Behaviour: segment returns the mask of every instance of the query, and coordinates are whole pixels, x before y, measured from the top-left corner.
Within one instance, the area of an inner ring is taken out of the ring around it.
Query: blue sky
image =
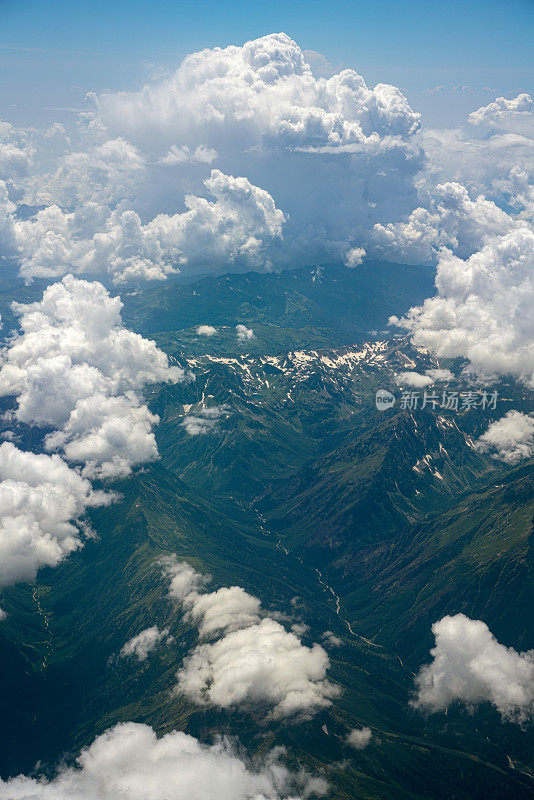
[[[322,53],[333,66],[353,66],[372,85],[378,82],[394,83],[406,91],[413,106],[424,113],[427,124],[457,123],[466,113],[497,95],[531,91],[534,83],[532,44],[534,29],[534,0],[421,2],[414,0],[376,0],[372,3],[346,0],[256,3],[224,0],[167,0],[76,3],[59,0],[0,0],[0,70],[4,78],[0,87],[0,115],[18,125],[68,120],[71,110],[82,108],[85,92],[136,88],[160,70],[172,69],[186,53],[205,47],[239,42],[281,29],[296,39],[302,48]]]

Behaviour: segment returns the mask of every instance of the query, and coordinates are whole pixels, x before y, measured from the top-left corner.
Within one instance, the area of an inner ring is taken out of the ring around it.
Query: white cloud
[[[13,214],[16,209],[16,205],[10,200],[8,190],[5,181],[0,180],[0,259],[14,255],[17,247],[16,238],[14,229]]]
[[[187,56],[174,73],[137,91],[92,96],[93,111],[83,115],[78,151],[65,136],[65,151],[47,157],[43,145],[47,136],[34,139],[39,158],[24,183],[24,202],[47,205],[30,220],[10,218],[25,276],[60,276],[66,272],[107,273],[116,281],[165,278],[172,271],[267,269],[287,262],[308,263],[332,256],[356,267],[366,250],[402,260],[431,260],[444,244],[464,258],[481,246],[488,231],[502,234],[511,220],[492,200],[527,217],[534,207],[531,184],[533,123],[532,101],[527,94],[511,100],[502,98],[472,114],[466,131],[418,131],[420,120],[398,88],[381,84],[370,89],[354,70],[343,70],[327,77],[316,77],[298,44],[281,32],[236,46],[208,49]],[[7,139],[21,149],[29,136],[5,127]],[[209,171],[215,159],[220,169]]]
[[[372,732],[370,728],[366,727],[361,727],[363,728],[351,730],[347,737],[347,743],[356,749],[361,750],[366,748],[370,743],[372,736]]]
[[[221,418],[227,416],[227,411],[226,406],[212,406],[214,407],[200,408],[193,412],[187,414],[181,424],[189,435],[193,436],[213,433],[218,430],[218,424]]]
[[[441,368],[432,368],[426,370],[426,374],[434,380],[432,381],[441,382],[448,382],[454,380],[455,378],[454,374],[450,370]]]
[[[176,691],[185,695],[200,705],[212,705],[222,708],[237,706],[252,708],[257,705],[269,708],[268,716],[274,718],[295,715],[309,717],[322,707],[329,705],[339,690],[325,678],[329,660],[323,648],[316,643],[311,648],[303,646],[295,633],[289,632],[278,622],[268,617],[261,619],[261,602],[237,585],[209,593],[203,592],[207,579],[201,576],[190,566],[171,557],[163,561],[164,573],[171,581],[169,594],[183,603],[186,618],[198,626],[200,636],[207,637],[223,633],[222,637],[211,643],[197,645],[185,660],[177,675]]]
[[[126,642],[122,648],[119,655],[122,657],[134,656],[140,661],[145,661],[150,653],[165,641],[169,642],[173,638],[169,636],[169,630],[166,628],[160,631],[157,626],[153,626],[144,630]]]
[[[480,436],[476,444],[481,451],[491,453],[496,458],[510,464],[516,464],[525,459],[531,458],[534,454],[534,416],[512,410],[502,418],[490,424],[486,432]]]
[[[146,85],[140,92],[101,95],[95,99],[95,114],[104,125],[135,142],[180,140],[191,146],[204,132],[203,145],[217,148],[217,141],[228,147],[227,137],[233,131],[237,147],[259,145],[262,140],[286,145],[360,143],[377,132],[383,135],[408,135],[418,128],[420,116],[411,110],[404,96],[394,87],[381,84],[369,90],[361,77],[351,70],[345,70],[329,79],[315,80],[299,46],[284,33],[266,35],[239,46],[206,50],[187,56],[174,74],[159,84]]]
[[[466,186],[473,195],[483,194],[489,199],[532,222],[534,215],[534,110],[528,94],[508,100],[503,97],[469,115],[469,124],[460,129],[450,130],[424,130],[417,137],[427,154],[427,167],[421,175],[421,183],[431,194],[435,183],[455,181]]]
[[[344,261],[345,265],[349,268],[354,268],[362,264],[366,253],[365,249],[360,247],[354,247],[349,249],[345,255]]]
[[[16,128],[7,122],[0,120],[0,180],[11,181],[17,181],[28,172],[31,165],[33,150],[29,142],[29,138],[25,132]]]
[[[160,163],[167,166],[173,166],[182,165],[188,162],[194,162],[210,164],[217,159],[218,154],[216,150],[200,145],[193,150],[187,146],[179,147],[173,144],[167,153],[160,159]]]
[[[159,421],[157,415],[152,414],[133,392],[117,397],[108,397],[98,392],[91,396],[78,400],[67,421],[61,430],[46,436],[45,445],[48,450],[61,450],[68,461],[84,463],[83,475],[90,478],[104,478],[124,477],[130,474],[133,466],[152,461],[159,457],[153,428]]]
[[[83,478],[56,455],[51,456],[20,451],[10,441],[0,444],[0,586],[10,585],[20,581],[33,581],[40,566],[55,566],[70,553],[82,546],[82,534],[85,526],[83,516],[87,508],[109,504],[114,496],[93,490],[90,482]]]
[[[210,325],[199,325],[196,330],[197,335],[211,337],[217,333],[217,329]]]
[[[47,202],[72,211],[73,196],[150,220],[136,245],[137,263],[117,264],[113,270],[116,279],[131,276],[163,277],[170,261],[185,270],[264,268],[286,262],[288,250],[298,260],[310,262],[326,255],[342,257],[356,247],[374,222],[394,220],[411,210],[416,193],[412,181],[422,163],[422,154],[411,142],[420,120],[398,88],[381,83],[370,89],[354,70],[343,70],[327,78],[314,76],[299,45],[281,32],[236,46],[208,49],[187,56],[173,74],[138,91],[91,96],[95,108],[89,118],[88,147],[61,157],[57,171],[37,178]],[[80,270],[102,268],[118,236],[119,218],[107,213],[105,227],[94,228],[75,249]],[[246,181],[230,175],[246,176],[248,199],[242,195],[237,203],[217,198],[209,225],[200,223],[208,202],[201,195],[217,175],[225,173],[227,180]],[[93,236],[105,238],[106,252],[91,258]],[[41,266],[29,251],[26,256],[28,274]],[[287,214],[283,247],[279,246],[283,210]],[[221,171],[206,177],[206,168],[216,160]],[[157,239],[174,227],[169,243]],[[268,205],[268,225],[259,218]],[[175,214],[184,201],[189,212]],[[158,253],[151,235],[158,241],[164,252]],[[121,180],[125,184],[122,196],[116,190]],[[160,212],[167,220],[157,222]]]
[[[224,636],[210,643],[197,645],[185,659],[178,673],[176,690],[200,705],[212,705],[222,708],[237,706],[248,708],[258,706],[267,708],[269,718],[276,718],[294,715],[310,718],[319,708],[328,706],[338,690],[326,677],[329,660],[325,650],[316,643],[311,648],[303,646],[296,634],[288,631],[278,622],[262,614],[260,601],[239,587],[222,588],[210,593],[203,591],[210,576],[202,576],[188,564],[168,556],[162,561],[163,573],[170,581],[169,595],[183,603],[185,619],[197,624],[200,637]]]
[[[259,622],[260,601],[255,597],[249,594],[240,586],[222,587],[217,591],[205,594],[190,594],[185,601],[185,606],[188,610],[187,617],[197,625],[200,636],[206,637],[216,633],[233,631]]]
[[[332,647],[337,647],[343,645],[343,640],[332,631],[329,630],[324,632],[323,636],[323,640],[326,645]]]
[[[522,123],[526,123],[531,131],[532,115],[534,111],[534,103],[531,96],[525,92],[513,98],[509,99],[503,97],[499,97],[489,104],[480,108],[469,115],[468,121],[473,125],[495,127],[501,130],[506,129],[517,133],[522,127]]]
[[[424,375],[413,371],[407,371],[396,375],[395,379],[397,383],[403,386],[409,386],[415,388],[425,388],[431,385],[434,381],[432,377],[428,375]]]
[[[142,402],[138,394],[147,383],[184,380],[184,372],[178,368],[169,366],[167,358],[152,342],[126,329],[120,315],[122,303],[118,297],[112,298],[100,283],[81,281],[67,275],[62,281],[46,288],[41,301],[28,305],[14,304],[15,311],[19,314],[22,331],[1,351],[0,396],[15,395],[18,403],[14,416],[21,422],[56,428],[45,440],[48,450],[60,449],[68,460],[85,464],[84,474],[91,477],[114,477],[128,474],[133,466],[156,458],[157,450],[152,429],[157,419]]]
[[[0,621],[2,621],[6,619],[8,615],[7,614],[4,610],[0,608]]]
[[[520,228],[492,241],[466,260],[460,259],[447,250],[443,250],[438,264],[436,280],[437,295],[426,300],[421,307],[412,308],[404,319],[390,321],[411,331],[413,342],[418,346],[428,347],[440,357],[466,357],[476,372],[487,375],[498,373],[512,375],[534,387],[534,269],[534,233],[527,228]]]
[[[21,776],[5,781],[0,780],[0,800],[163,800],[279,800],[301,800],[312,795],[324,795],[328,788],[325,780],[304,773],[293,774],[281,762],[283,751],[280,747],[268,753],[261,763],[252,764],[231,741],[222,740],[212,745],[202,744],[195,738],[179,731],[173,731],[158,739],[150,726],[128,722],[115,726],[96,738],[89,748],[82,750],[74,767],[63,767],[53,780]]]
[[[40,135],[0,125],[0,147],[7,148],[5,180],[17,179],[19,200],[46,205],[28,221],[8,211],[4,226],[9,232],[9,255],[14,241],[24,277],[59,277],[67,272],[109,275],[115,282],[164,278],[176,269],[192,272],[267,269],[287,263],[313,263],[325,258],[343,259],[348,266],[357,266],[365,252],[406,261],[432,260],[444,244],[464,258],[482,246],[488,233],[502,235],[511,223],[506,211],[518,214],[524,223],[534,217],[533,170],[534,113],[529,95],[500,99],[472,113],[464,130],[418,131],[420,120],[398,88],[381,83],[370,89],[354,70],[342,70],[323,78],[315,76],[305,54],[291,38],[279,32],[236,46],[208,49],[187,56],[174,73],[137,91],[92,95],[93,111],[82,115],[76,136],[77,150],[59,127]]]
[[[264,244],[281,237],[285,214],[277,208],[271,195],[245,178],[227,175],[219,170],[212,170],[210,176],[203,183],[215,200],[210,202],[204,198],[191,195],[185,196],[186,212],[169,216],[161,213],[149,223],[147,228],[160,244],[162,248],[182,269],[202,266],[221,267],[231,264],[249,266],[260,266],[265,258],[263,254]]]
[[[249,341],[254,338],[254,333],[252,329],[247,327],[242,324],[236,324],[236,332],[238,341],[242,342]]]
[[[169,590],[169,596],[182,602],[191,594],[196,595],[198,592],[210,579],[210,575],[202,575],[186,562],[180,562],[173,556],[165,556],[160,561],[163,571],[164,576],[170,579]]]
[[[227,175],[216,169],[202,182],[214,201],[191,194],[184,195],[186,211],[171,215],[160,213],[144,225],[135,210],[118,208],[112,210],[103,203],[106,198],[96,202],[92,185],[84,188],[91,199],[72,200],[75,211],[65,210],[57,204],[49,204],[29,219],[20,220],[7,213],[7,223],[21,262],[20,273],[24,278],[43,277],[48,278],[59,277],[70,272],[90,274],[108,273],[115,283],[145,279],[164,279],[171,272],[207,265],[218,268],[232,264],[251,267],[262,265],[264,245],[281,236],[284,217],[269,194],[244,178]],[[126,177],[120,170],[114,177],[118,186],[105,184],[102,191],[129,191]],[[72,178],[74,187],[79,188],[81,180],[77,172]]]
[[[199,704],[212,705],[222,708],[264,705],[270,708],[269,717],[276,718],[293,715],[312,716],[319,708],[330,705],[337,688],[326,679],[326,672],[329,662],[326,652],[317,643],[310,648],[303,646],[295,634],[289,632],[274,620],[267,618],[256,624],[229,633],[214,643],[198,645],[186,659],[178,675],[177,690]]]
[[[58,159],[57,171],[43,180],[37,175],[26,186],[25,202],[31,205],[59,206],[68,209],[75,209],[85,204],[105,206],[131,196],[136,183],[145,172],[146,164],[144,155],[129,142],[122,138],[118,137],[114,139],[108,139],[91,146],[85,151],[69,151]]]
[[[374,228],[374,236],[378,250],[399,261],[416,264],[434,261],[442,248],[449,247],[460,257],[464,258],[469,256],[483,245],[490,237],[503,235],[519,225],[506,212],[480,194],[474,201],[470,199],[467,189],[458,183],[450,182],[437,185],[433,191],[428,203],[428,208],[418,206],[410,215],[407,222],[383,225],[377,224]]]
[[[437,645],[431,651],[434,661],[422,667],[416,679],[417,696],[412,705],[423,711],[438,712],[459,701],[471,709],[484,701],[495,706],[503,719],[523,723],[534,716],[534,651],[520,653],[499,643],[483,621],[470,619],[462,614],[445,617],[432,626]]]

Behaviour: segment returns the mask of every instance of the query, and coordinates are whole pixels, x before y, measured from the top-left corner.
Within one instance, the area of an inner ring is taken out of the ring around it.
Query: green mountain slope
[[[125,318],[196,375],[193,382],[151,389],[149,403],[161,420],[156,432],[161,459],[113,487],[123,495],[111,508],[91,511],[91,523],[98,535],[56,569],[42,569],[34,586],[19,585],[3,592],[1,606],[10,614],[1,625],[3,694],[0,775],[31,771],[39,758],[50,771],[120,719],[148,722],[160,733],[179,727],[207,741],[214,732],[235,734],[254,753],[276,744],[287,744],[289,762],[326,775],[336,800],[478,800],[534,797],[533,731],[500,721],[496,711],[482,706],[474,716],[457,707],[427,718],[409,708],[414,673],[429,657],[431,622],[458,610],[484,620],[501,641],[522,650],[533,646],[532,465],[505,467],[473,447],[493,412],[446,412],[439,409],[377,411],[374,398],[379,387],[400,393],[393,376],[409,368],[422,372],[437,362],[402,339],[368,332],[424,296],[427,278],[414,271],[393,283],[395,266],[375,267],[378,279],[345,270],[303,271],[267,276],[246,275],[141,290],[126,300]],[[306,623],[303,641],[310,645],[330,629],[342,642],[330,648],[330,677],[343,689],[331,708],[302,724],[266,723],[259,712],[202,710],[172,693],[176,672],[198,636],[169,599],[158,558],[171,552],[212,574],[214,587],[238,584],[259,597],[269,614],[283,613],[286,624]],[[168,628],[175,642],[158,650],[144,663],[116,658],[125,640],[152,624]],[[207,434],[191,436],[183,422],[215,406],[223,411]],[[518,386],[502,383],[499,415],[512,406],[528,410],[529,396]],[[344,744],[348,729],[368,724],[374,732],[373,745],[361,752]],[[257,338],[241,346],[234,337],[236,321],[252,325]],[[227,327],[209,341],[193,333],[200,322]],[[470,385],[457,364],[447,365],[456,372],[455,389]]]

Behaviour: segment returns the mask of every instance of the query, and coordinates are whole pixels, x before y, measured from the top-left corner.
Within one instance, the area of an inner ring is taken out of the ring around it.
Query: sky
[[[50,282],[38,303],[14,306],[22,328],[0,348],[0,396],[14,398],[11,438],[0,445],[0,587],[33,580],[40,567],[56,565],[82,544],[86,509],[115,502],[117,495],[97,488],[158,458],[155,429],[159,421],[144,402],[146,385],[190,379],[151,342],[123,326],[119,289],[122,293],[174,277],[336,264],[357,270],[366,258],[435,268],[435,294],[388,325],[408,332],[414,344],[440,359],[465,359],[465,374],[485,387],[502,374],[534,390],[534,117],[532,39],[534,4],[525,0],[424,3],[402,1],[257,3],[229,2],[29,2],[0,2],[0,261],[26,281],[41,277]],[[277,620],[260,616],[260,601],[237,586],[207,594],[191,567],[173,563],[168,570],[171,596],[182,601],[202,636],[217,615],[220,638],[194,647],[177,675],[179,690],[195,702],[222,708],[260,700],[276,719],[296,711],[310,716],[330,703],[337,690],[326,678],[328,655],[320,646],[306,647]],[[534,711],[534,668],[529,656],[500,646],[484,623],[458,615],[436,622],[434,661],[420,672],[415,707],[435,712],[455,702],[491,701],[504,718],[522,723]],[[168,766],[160,776],[154,769],[159,745],[149,727],[129,724],[111,730],[80,762],[79,772],[60,773],[47,796],[82,796],[96,774],[101,789],[133,799],[144,796],[147,775],[168,794]],[[512,411],[492,424],[474,446],[511,465],[534,454],[533,415]],[[190,796],[179,756],[198,751],[198,769],[188,769],[203,797],[215,796],[196,779],[205,773],[221,797],[219,771],[205,770],[206,749],[177,731],[161,745],[166,760],[174,752],[173,797]],[[228,786],[224,797],[257,796],[267,785],[219,747],[220,774],[244,777],[243,792]],[[183,426],[188,436],[216,434],[228,406],[203,407]],[[423,375],[409,371],[397,377],[399,384],[422,388],[438,380],[456,381],[447,368]],[[139,655],[168,635],[151,626],[125,648]],[[138,776],[121,793],[125,740]],[[20,451],[14,442],[31,427],[41,452]],[[236,318],[235,341],[243,344],[255,334]],[[253,667],[241,681],[242,652],[254,654]],[[40,791],[33,778],[14,779],[21,791]],[[228,664],[236,679],[229,693],[220,677]],[[488,677],[475,671],[488,662],[499,666]],[[213,318],[197,322],[216,336]]]
[[[191,275],[339,263],[356,270],[365,258],[382,258],[398,264],[424,264],[436,267],[438,295],[397,324],[413,332],[414,340],[444,357],[465,356],[484,375],[505,371],[534,386],[534,276],[534,120],[532,39],[534,3],[525,0],[430,3],[384,0],[365,4],[343,0],[258,4],[214,2],[95,2],[91,4],[1,0],[0,52],[5,80],[0,91],[0,262],[27,280],[77,274],[103,277],[118,286],[165,280],[178,272]]]
[[[454,124],[472,110],[502,94],[509,96],[532,91],[534,76],[532,52],[534,0],[477,0],[440,3],[411,0],[377,0],[370,2],[339,0],[314,0],[286,2],[200,1],[169,0],[74,3],[63,0],[0,0],[0,95],[0,112],[3,119],[19,125],[67,122],[70,115],[83,108],[87,91],[132,90],[176,67],[187,53],[209,47],[237,44],[273,32],[285,31],[304,49],[322,54],[314,59],[315,68],[328,72],[351,66],[364,76],[368,84],[390,83],[404,90],[412,106],[423,113],[427,125]]]

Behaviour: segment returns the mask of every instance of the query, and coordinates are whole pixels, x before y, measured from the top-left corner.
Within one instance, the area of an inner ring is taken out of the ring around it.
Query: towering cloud
[[[75,144],[63,136],[64,152],[56,152],[62,136],[34,138],[35,162],[20,185],[22,201],[39,208],[29,220],[7,210],[10,245],[25,277],[60,277],[66,273],[91,274],[108,273],[115,282],[164,278],[172,271],[266,269],[286,263],[288,258],[309,262],[322,257],[345,258],[350,267],[357,264],[365,251],[362,247],[374,223],[394,223],[413,209],[418,199],[413,179],[423,164],[421,149],[412,142],[421,121],[397,87],[381,84],[369,89],[363,78],[350,68],[328,78],[315,77],[299,45],[283,32],[222,49],[217,47],[188,55],[171,77],[137,91],[92,96],[93,112],[82,118]],[[45,156],[53,140],[53,153]]]
[[[1,254],[19,260],[23,276],[61,277],[64,273],[109,274],[114,282],[163,279],[173,271],[267,269],[285,264],[337,258],[350,267],[357,266],[366,253],[407,261],[432,261],[441,247],[447,246],[464,259],[483,246],[488,236],[506,234],[514,225],[507,212],[520,215],[523,224],[533,218],[534,198],[532,194],[534,112],[530,95],[499,99],[472,113],[462,130],[420,131],[420,118],[397,87],[380,84],[371,89],[357,72],[349,68],[327,77],[317,77],[298,44],[282,32],[234,46],[201,50],[186,57],[171,76],[135,91],[91,95],[92,111],[83,115],[75,145],[67,136],[30,134],[0,125],[0,176],[18,188],[0,201],[0,225],[4,233]],[[22,201],[37,208],[34,216],[22,218],[10,204]]]

